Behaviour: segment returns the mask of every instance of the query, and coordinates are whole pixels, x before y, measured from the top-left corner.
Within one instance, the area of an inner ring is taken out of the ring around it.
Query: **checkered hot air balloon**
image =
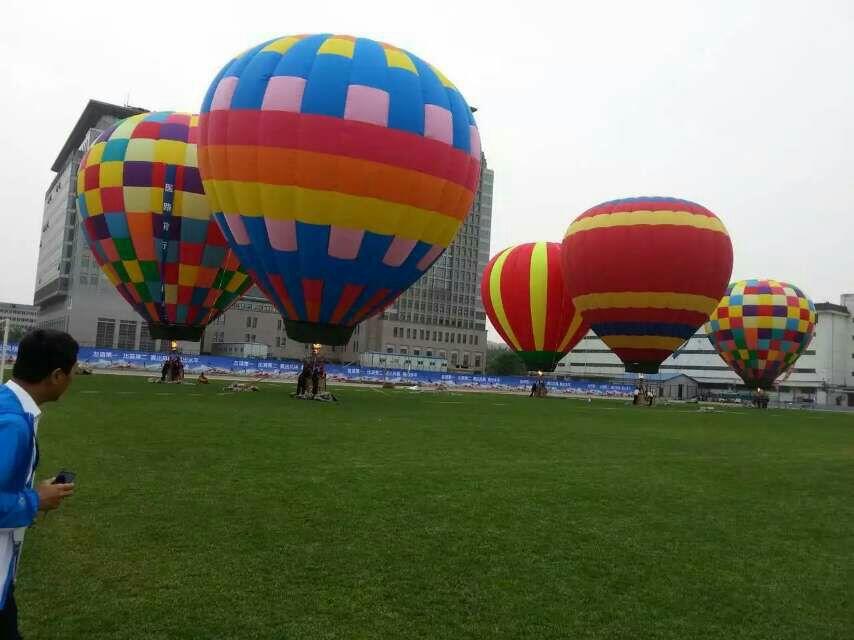
[[[589,209],[571,224],[563,240],[563,266],[568,290],[576,307],[593,330],[623,362],[627,372],[656,373],[661,363],[706,322],[725,291],[731,273],[733,257],[730,239],[722,222],[710,211],[698,204],[674,198],[645,197],[610,201]]]
[[[384,309],[426,272],[451,242],[470,209],[478,182],[481,158],[479,136],[470,109],[459,91],[440,71],[405,50],[368,39],[334,35],[286,36],[257,45],[228,62],[212,82],[201,109],[200,170],[216,217],[248,272],[285,318],[288,335],[297,341],[345,345],[357,323]]]
[[[790,284],[773,280],[744,280],[730,284],[706,326],[709,339],[723,359],[742,379],[749,388],[770,388],[778,377],[790,369],[809,345],[814,334],[816,315],[814,304],[801,290]]]
[[[530,370],[553,371],[559,361],[586,335],[587,329],[566,291],[561,263],[561,247],[560,243],[538,242],[511,247],[496,255],[486,266],[481,283],[481,294],[485,309],[493,325],[508,345],[517,352]]]
[[[243,294],[252,284],[213,218],[197,167],[198,115],[170,112],[155,112],[130,116],[103,132],[82,158],[77,177],[77,202],[83,233],[98,264],[118,291],[147,322],[152,338],[198,341],[205,327]]]

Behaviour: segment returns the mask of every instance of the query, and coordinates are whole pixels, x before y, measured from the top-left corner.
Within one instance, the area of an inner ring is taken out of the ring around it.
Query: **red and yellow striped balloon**
[[[508,345],[519,354],[529,370],[553,371],[559,362],[585,335],[587,328],[566,292],[561,263],[561,244],[549,242],[523,244],[506,249],[492,258],[485,269],[480,287],[485,310],[493,325]]]
[[[674,198],[647,197],[610,201],[589,209],[571,224],[563,240],[563,264],[568,290],[576,307],[593,330],[623,362],[628,372],[656,373],[661,363],[705,323],[726,291],[733,264],[732,244],[723,223],[711,211],[693,202]]]

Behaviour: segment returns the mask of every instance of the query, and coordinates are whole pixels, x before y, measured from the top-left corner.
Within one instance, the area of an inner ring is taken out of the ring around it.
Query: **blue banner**
[[[525,376],[500,376],[374,368],[351,365],[327,364],[325,368],[329,382],[352,382],[410,384],[500,390],[530,390],[536,378]],[[302,367],[301,362],[233,358],[229,357],[181,355],[186,377],[202,373],[251,377],[258,379],[296,379]],[[147,371],[159,375],[167,354],[82,347],[78,357],[80,363],[96,369]],[[628,384],[576,379],[547,379],[545,384],[550,391],[555,392],[602,396],[631,396],[635,386]],[[12,360],[17,353],[17,344],[10,344],[8,350]]]

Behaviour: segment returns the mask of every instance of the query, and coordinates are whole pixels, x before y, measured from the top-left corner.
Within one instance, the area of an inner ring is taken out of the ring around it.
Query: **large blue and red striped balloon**
[[[324,34],[283,37],[257,45],[227,63],[213,80],[200,112],[199,166],[215,215],[245,268],[286,319],[288,334],[297,341],[345,344],[356,324],[387,307],[429,269],[453,239],[471,207],[478,181],[481,153],[478,133],[471,111],[459,91],[441,72],[407,51],[368,39]]]

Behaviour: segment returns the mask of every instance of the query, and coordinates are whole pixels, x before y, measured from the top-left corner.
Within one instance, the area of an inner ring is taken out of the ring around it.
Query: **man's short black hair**
[[[26,334],[20,341],[16,360],[13,370],[13,377],[32,384],[38,383],[50,376],[53,371],[60,369],[69,375],[77,360],[79,345],[69,334],[60,331],[44,329],[36,329]]]

